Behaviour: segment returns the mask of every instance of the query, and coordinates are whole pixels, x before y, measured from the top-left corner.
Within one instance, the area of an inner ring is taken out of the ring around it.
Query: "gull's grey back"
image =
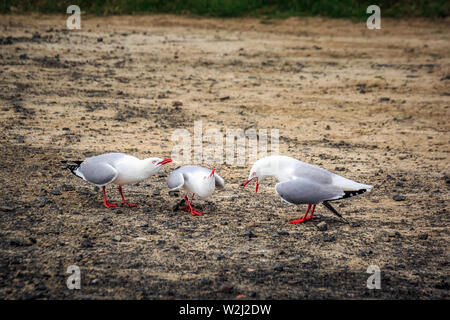
[[[83,163],[87,164],[97,162],[105,162],[114,165],[115,162],[122,159],[126,157],[132,157],[128,155],[123,153],[113,152],[111,153],[107,153],[90,157],[86,159]]]
[[[321,168],[304,162],[298,161],[295,166],[293,174],[294,176],[299,177],[306,178],[322,184],[332,184],[333,173]]]

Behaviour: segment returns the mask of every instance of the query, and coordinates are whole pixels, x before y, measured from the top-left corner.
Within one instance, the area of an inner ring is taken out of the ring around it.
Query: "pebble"
[[[50,191],[50,194],[58,196],[62,194],[60,190],[58,189],[54,189]]]
[[[323,221],[324,222],[320,222],[317,226],[317,229],[320,231],[326,231],[328,228],[327,223]]]
[[[64,191],[72,191],[76,189],[73,186],[65,184],[62,184],[60,188]]]
[[[250,238],[253,238],[258,237],[251,231],[246,231],[248,232],[244,232],[242,236]]]
[[[284,270],[284,266],[282,264],[278,264],[276,265],[272,268],[276,271],[282,271]]]
[[[177,190],[173,191],[169,191],[169,196],[176,197],[180,196],[179,195],[179,191]]]
[[[41,204],[46,204],[50,202],[46,197],[40,197],[39,200],[39,202],[43,203]]]
[[[393,195],[393,200],[398,201],[402,201],[406,200],[406,197],[403,195],[395,195],[394,197]]]
[[[81,243],[80,247],[81,246],[83,248],[92,248],[93,246],[92,242],[88,239],[84,239]]]
[[[394,232],[389,233],[389,237],[394,238],[402,238],[402,236],[400,232],[396,231]]]
[[[224,283],[219,287],[219,291],[225,293],[231,293],[233,291],[234,287],[231,283],[227,282],[225,283]]]
[[[212,255],[213,259],[219,261],[224,259],[225,257],[225,256],[215,253],[217,254],[214,254]]]
[[[121,242],[122,238],[121,236],[117,235],[113,237],[113,240],[117,242]]]

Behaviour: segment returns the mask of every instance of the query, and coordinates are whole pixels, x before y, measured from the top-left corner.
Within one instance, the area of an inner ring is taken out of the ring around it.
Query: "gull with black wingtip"
[[[275,189],[278,195],[285,201],[292,204],[308,204],[307,209],[303,217],[289,222],[295,224],[304,222],[313,218],[316,205],[321,203],[334,214],[346,221],[331,205],[329,201],[344,199],[366,192],[370,192],[373,186],[356,182],[338,175],[316,166],[308,164],[287,156],[276,155],[262,158],[255,162],[252,167],[248,179],[244,184],[244,188],[251,181],[256,180],[256,193],[264,178],[269,177],[273,177],[278,180]]]
[[[105,186],[111,183],[118,185],[118,189],[122,199],[122,205],[126,204],[133,208],[136,204],[129,203],[124,198],[122,191],[122,185],[136,183],[148,178],[152,175],[157,174],[162,167],[173,160],[169,158],[148,158],[141,160],[133,156],[122,153],[107,153],[87,158],[83,161],[63,161],[71,172],[78,177],[95,185],[102,187],[105,208],[116,207],[118,206],[107,201]]]

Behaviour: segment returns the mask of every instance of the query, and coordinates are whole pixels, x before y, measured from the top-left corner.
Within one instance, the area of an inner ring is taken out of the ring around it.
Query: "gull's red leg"
[[[195,215],[203,215],[203,213],[196,211],[192,206],[193,211],[192,214]],[[194,198],[194,196],[195,194],[193,192],[191,199],[191,206]]]
[[[198,216],[202,215],[202,213],[197,211],[192,207],[192,203],[191,203],[193,199],[193,195],[192,198],[191,202],[190,203],[186,194],[184,199],[187,203],[189,207],[189,211],[190,211],[192,215],[200,215]]]
[[[310,214],[307,218],[303,218],[306,220],[304,221],[309,220],[313,218],[313,216],[315,209],[316,205],[315,204],[312,206],[312,210]]]
[[[290,221],[290,223],[292,223],[296,224],[301,223],[311,218],[306,219],[307,214],[308,216],[309,211],[311,208],[311,204],[308,204],[308,205],[307,209],[303,218],[301,218],[294,220]]]
[[[120,194],[122,198],[122,205],[126,204],[130,206],[130,207],[134,207],[138,205],[127,202],[124,198],[122,191],[122,187],[119,185],[118,189]]]
[[[191,206],[187,205],[183,207],[182,210],[189,211],[190,211],[189,207],[190,209],[190,207]],[[191,202],[193,201],[194,195],[193,193],[192,195]],[[187,199],[186,201],[186,196],[185,198],[186,202],[189,203]]]
[[[106,208],[115,207],[117,207],[117,205],[112,203],[109,203],[107,200],[106,194],[106,190],[105,186],[102,186],[103,193],[104,197],[104,204]]]

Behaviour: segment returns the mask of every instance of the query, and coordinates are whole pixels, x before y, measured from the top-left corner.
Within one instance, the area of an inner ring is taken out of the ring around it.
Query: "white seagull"
[[[105,186],[111,183],[118,185],[118,189],[122,199],[122,204],[126,204],[132,207],[137,206],[126,201],[122,193],[122,185],[132,184],[148,178],[152,175],[156,174],[165,164],[172,162],[172,159],[168,158],[163,159],[154,157],[141,160],[133,156],[121,153],[107,153],[87,158],[83,161],[63,161],[71,172],[75,175],[95,185],[102,187],[104,198],[104,205],[108,208],[118,206],[107,201]]]
[[[370,191],[372,187],[371,185],[363,184],[353,181],[313,165],[305,163],[287,156],[274,155],[262,158],[255,162],[252,167],[248,179],[244,184],[244,188],[251,181],[256,179],[256,193],[263,179],[270,176],[278,180],[275,189],[278,195],[285,201],[292,204],[309,204],[303,218],[290,221],[290,223],[301,223],[313,218],[314,211],[317,204],[324,203],[325,207],[338,216],[343,219],[343,217],[327,202],[329,201],[347,198]],[[312,206],[311,216],[307,216]]]
[[[203,167],[195,166],[183,166],[173,171],[170,175],[167,182],[168,186],[171,190],[183,189],[185,193],[184,198],[187,204],[183,209],[189,211],[193,215],[202,215],[202,213],[195,210],[192,206],[194,195],[198,195],[201,198],[208,198],[215,190],[215,188],[224,188],[224,179],[217,174],[214,169],[211,170]],[[188,197],[189,193],[192,195],[190,203]]]

